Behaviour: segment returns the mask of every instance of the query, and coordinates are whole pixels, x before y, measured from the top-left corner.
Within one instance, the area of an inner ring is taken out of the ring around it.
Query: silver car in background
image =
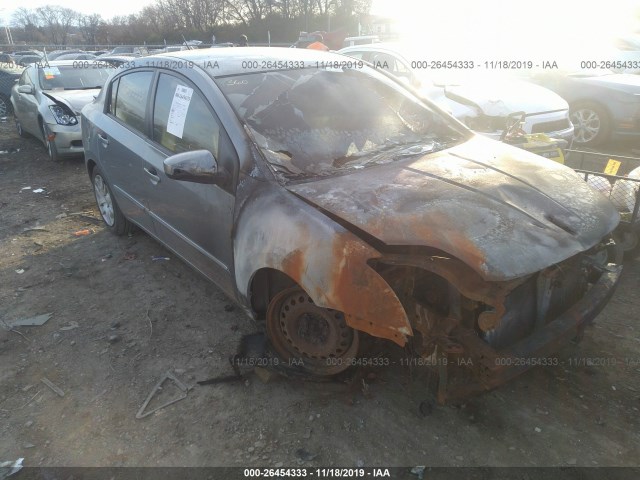
[[[51,160],[56,161],[61,157],[83,153],[83,149],[80,122],[80,111],[88,103],[92,101],[99,92],[109,75],[111,68],[105,64],[94,64],[90,62],[64,61],[54,61],[42,63],[34,63],[25,68],[17,83],[12,89],[11,98],[18,133],[21,137],[28,133],[43,141]]]
[[[384,70],[420,91],[424,96],[438,105],[473,130],[498,141],[506,127],[509,115],[518,112],[526,112],[523,128],[527,134],[542,133],[554,138],[559,138],[571,143],[574,133],[574,128],[569,118],[569,107],[566,101],[550,90],[526,81],[485,73],[479,74],[470,70],[459,69],[456,73],[443,68],[439,70],[429,61],[424,60],[425,54],[421,52],[415,52],[400,44],[388,43],[376,43],[367,45],[358,45],[341,49],[338,53],[369,62],[379,69]]]

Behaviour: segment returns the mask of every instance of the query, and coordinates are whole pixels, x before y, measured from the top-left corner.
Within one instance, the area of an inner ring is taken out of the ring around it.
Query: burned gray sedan
[[[436,369],[440,402],[490,389],[532,366],[541,364],[562,344],[578,336],[611,297],[622,267],[610,262],[615,247],[609,235],[620,220],[614,207],[568,168],[519,149],[478,136],[386,74],[341,56],[307,50],[246,48],[186,51],[137,59],[111,77],[97,99],[82,110],[82,128],[87,168],[103,220],[114,233],[123,234],[136,224],[217,285],[265,325],[273,355],[295,370],[313,376],[334,375],[354,364],[364,335],[390,340]]]

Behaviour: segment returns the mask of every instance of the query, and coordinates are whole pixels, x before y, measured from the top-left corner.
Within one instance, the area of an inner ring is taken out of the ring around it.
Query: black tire
[[[96,201],[102,219],[108,229],[114,234],[120,236],[131,233],[132,229],[132,224],[126,218],[118,206],[117,203],[107,182],[99,168],[96,166],[92,169],[91,180]]]
[[[46,127],[41,123],[42,139],[45,147],[47,151],[47,154],[50,160],[54,162],[60,162],[61,158],[57,150],[55,143],[48,140],[48,136]]]
[[[2,95],[0,95],[0,118],[9,116],[12,112],[12,105],[10,101],[6,96]]]
[[[574,126],[575,130],[573,142],[583,146],[595,146],[603,143],[609,139],[611,131],[611,122],[608,114],[604,108],[596,103],[588,102],[580,102],[571,106],[570,111],[570,119]]]

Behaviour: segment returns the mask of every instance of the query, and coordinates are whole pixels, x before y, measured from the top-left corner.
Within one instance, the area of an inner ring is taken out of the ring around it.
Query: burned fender
[[[367,264],[368,260],[380,257],[379,252],[311,206],[284,192],[265,189],[259,195],[255,195],[244,204],[237,221],[234,253],[236,282],[239,295],[248,303],[251,282],[256,272],[266,267],[283,272],[304,289],[317,305],[338,310],[344,313],[347,324],[353,328],[373,335],[391,340],[401,346],[405,344],[408,336],[412,335],[411,327],[403,306],[393,291],[381,276]]]

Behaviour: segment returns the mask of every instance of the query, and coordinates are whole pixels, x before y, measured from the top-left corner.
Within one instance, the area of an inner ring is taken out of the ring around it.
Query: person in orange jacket
[[[329,49],[323,42],[324,38],[320,35],[318,35],[315,41],[307,46],[306,48],[309,49],[313,49],[323,51],[329,51]]]

